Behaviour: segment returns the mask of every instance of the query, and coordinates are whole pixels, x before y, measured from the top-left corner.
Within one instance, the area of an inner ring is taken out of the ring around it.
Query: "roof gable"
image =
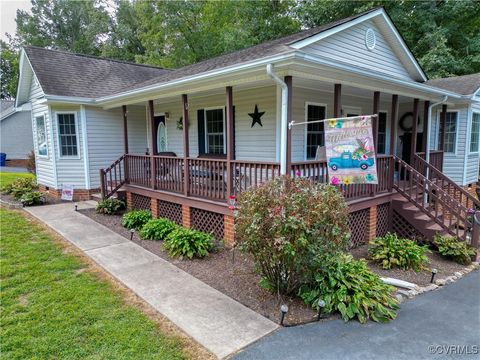
[[[299,50],[351,66],[363,68],[399,78],[423,82],[427,79],[423,71],[386,13],[383,8],[380,8],[310,37],[291,44],[290,46]],[[366,33],[368,29],[372,29],[375,37],[375,47],[369,49],[366,45]]]

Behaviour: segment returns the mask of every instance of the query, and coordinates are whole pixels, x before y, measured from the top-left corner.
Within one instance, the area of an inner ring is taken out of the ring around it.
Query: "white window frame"
[[[379,113],[384,113],[386,114],[386,118],[385,137],[385,153],[380,154],[383,155],[388,155],[390,152],[390,136],[389,138],[390,130],[389,132],[390,127],[389,114],[390,116],[389,111],[385,110],[379,110]],[[375,150],[376,151],[379,155],[377,147]],[[378,125],[377,129],[379,129],[379,122]]]
[[[447,108],[447,113],[456,113],[456,128],[455,137],[454,152],[450,152],[444,151],[444,154],[452,154],[456,156],[457,155],[458,145],[458,139],[459,121],[459,117],[460,111],[458,110],[448,110]],[[435,150],[439,150],[440,133],[439,131],[441,123],[441,110],[437,110],[437,114],[435,136]]]
[[[479,140],[477,148],[477,150],[471,151],[471,144],[473,131],[473,121],[475,113],[479,118],[480,120],[480,112],[476,111],[472,111],[472,118],[470,124],[470,137],[468,143],[468,153],[471,154],[478,154],[480,151],[480,126],[479,129]]]
[[[303,157],[305,161],[309,161],[307,159],[307,148],[308,128],[308,105],[324,107],[325,109],[325,117],[327,120],[328,116],[328,108],[326,103],[310,102],[306,101],[308,102],[305,102],[304,113],[304,120],[306,124],[304,126],[304,147],[303,145],[304,151],[304,155]]]
[[[42,113],[41,115],[34,116],[35,128],[35,135],[36,151],[36,155],[40,158],[48,159],[50,151],[49,153],[48,139],[47,128],[46,113]],[[38,137],[38,133],[37,118],[43,118],[43,122],[45,138],[47,152],[45,156],[39,153],[39,148]]]
[[[223,155],[227,154],[226,153],[226,128],[225,107],[223,106],[216,106],[212,107],[204,108],[204,118],[205,140],[205,154],[211,154],[208,151],[209,146],[208,144],[207,115],[207,111],[212,110],[222,110],[223,124]],[[222,155],[220,154],[212,154],[213,155]]]
[[[56,124],[57,142],[58,146],[57,155],[59,159],[79,159],[81,158],[80,153],[81,149],[80,148],[79,135],[78,116],[76,111],[59,111],[55,113]],[[59,116],[57,115],[70,115],[68,114],[73,114],[74,116],[75,128],[75,133],[77,148],[77,155],[61,155],[61,143],[60,138]]]
[[[346,105],[344,106],[342,106],[341,111],[342,109],[342,113],[341,117],[346,117],[348,112],[358,113],[358,117],[362,115],[362,109],[361,107]]]

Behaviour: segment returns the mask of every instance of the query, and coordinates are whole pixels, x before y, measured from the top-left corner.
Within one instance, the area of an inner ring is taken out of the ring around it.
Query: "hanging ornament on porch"
[[[176,124],[176,128],[179,130],[183,130],[183,116],[182,116],[178,119],[180,120],[177,120]]]
[[[251,127],[255,127],[254,126],[257,122],[260,126],[264,127],[263,126],[261,122],[261,117],[266,113],[264,112],[260,112],[259,113],[257,104],[256,103],[254,111],[255,112],[247,114],[252,118],[252,122]]]

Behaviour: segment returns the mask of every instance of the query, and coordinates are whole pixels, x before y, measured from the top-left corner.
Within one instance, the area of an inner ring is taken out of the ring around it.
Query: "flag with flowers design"
[[[372,116],[359,116],[355,117],[333,119],[326,122],[325,127],[325,143],[328,166],[328,171],[330,183],[334,185],[349,184],[377,184],[378,180],[376,166],[376,161],[372,127]]]

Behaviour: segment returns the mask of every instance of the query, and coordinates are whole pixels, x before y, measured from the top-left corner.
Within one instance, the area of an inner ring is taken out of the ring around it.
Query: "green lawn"
[[[33,175],[28,173],[16,173],[0,172],[0,189],[4,186],[10,183],[19,178],[28,177],[33,177]]]
[[[65,254],[62,250],[43,229],[31,223],[18,212],[7,210],[0,208],[0,291],[0,352],[3,359],[183,359],[180,339],[167,337],[159,331],[155,324],[136,308],[124,303],[119,293],[115,291],[109,283],[82,269],[86,265],[73,255]]]

